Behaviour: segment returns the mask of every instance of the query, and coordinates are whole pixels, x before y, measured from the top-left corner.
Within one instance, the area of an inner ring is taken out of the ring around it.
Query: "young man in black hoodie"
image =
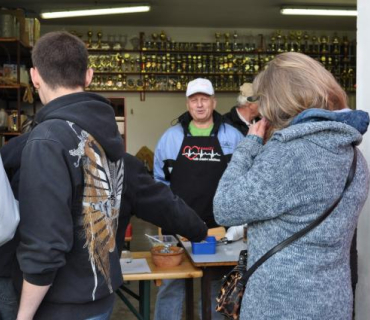
[[[117,226],[122,233],[129,220],[129,215],[124,216],[124,209],[139,213],[148,210],[147,204],[157,202],[151,196],[169,195],[168,190],[147,181],[142,169],[132,157],[123,153],[123,141],[118,132],[113,110],[105,99],[93,93],[85,93],[84,88],[92,80],[93,70],[87,68],[88,54],[83,42],[76,37],[64,32],[54,32],[45,35],[38,40],[32,52],[31,78],[44,106],[35,118],[36,126],[29,135],[22,153],[19,193],[21,222],[19,228],[20,240],[17,256],[24,278],[17,320],[32,319],[94,319],[98,320],[109,319],[114,303],[114,292],[122,282],[116,238]],[[190,238],[201,240],[206,235],[206,227],[184,203],[172,195],[168,201],[158,201],[165,210],[170,202],[176,214],[172,216],[163,215],[165,228],[174,222],[174,232],[184,231],[175,219],[184,214],[183,222],[188,221],[193,230],[186,232]],[[130,194],[130,179],[138,179],[137,183],[148,182],[148,187],[136,184],[137,202],[134,194]],[[130,196],[130,204],[121,203],[121,197]],[[125,161],[133,170],[125,171]],[[138,173],[132,177],[132,172]]]

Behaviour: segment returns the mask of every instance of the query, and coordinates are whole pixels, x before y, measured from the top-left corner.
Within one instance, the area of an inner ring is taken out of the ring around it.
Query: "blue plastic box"
[[[208,236],[205,240],[205,242],[192,242],[192,253],[195,254],[215,254],[216,252],[216,243],[217,245],[216,238],[213,236]]]

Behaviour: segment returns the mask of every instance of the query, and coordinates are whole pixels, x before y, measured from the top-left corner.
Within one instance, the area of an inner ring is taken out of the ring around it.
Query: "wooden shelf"
[[[11,55],[15,55],[17,54],[18,46],[19,46],[21,56],[24,57],[30,57],[30,55],[31,47],[27,46],[22,42],[19,40],[15,38],[0,38],[0,54],[3,56],[7,54]]]
[[[3,131],[5,132],[0,132],[0,135],[7,136],[17,136],[21,135],[21,132],[16,131],[12,132],[8,131]]]
[[[24,85],[19,84],[11,85],[1,85],[0,83],[0,89],[23,89],[27,87]]]

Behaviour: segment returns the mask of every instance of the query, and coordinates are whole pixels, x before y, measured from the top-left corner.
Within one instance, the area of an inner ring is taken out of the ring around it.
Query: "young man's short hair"
[[[72,89],[85,86],[85,81],[88,62],[88,53],[85,45],[82,40],[67,32],[50,32],[41,37],[37,42],[32,51],[32,58],[33,66],[37,69],[43,80],[50,88],[54,89],[61,87]]]

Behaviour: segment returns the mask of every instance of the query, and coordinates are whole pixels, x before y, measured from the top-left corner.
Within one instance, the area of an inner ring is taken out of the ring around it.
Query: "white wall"
[[[172,120],[176,118],[186,110],[185,103],[185,97],[183,93],[147,93],[145,101],[140,101],[140,93],[106,93],[105,95],[111,97],[118,96],[126,98],[127,115],[127,152],[134,154],[143,146],[148,146],[153,152],[159,138],[165,130],[169,127]],[[210,28],[185,28],[153,27],[121,27],[117,26],[103,27],[99,28],[94,26],[42,26],[42,33],[58,30],[62,30],[75,31],[81,34],[83,39],[87,41],[87,30],[93,31],[93,42],[97,42],[96,33],[100,30],[103,34],[103,42],[107,40],[109,35],[127,34],[129,39],[134,37],[138,37],[140,32],[145,32],[148,36],[155,32],[159,34],[162,30],[175,41],[204,42],[215,42],[215,32],[223,33],[228,32],[232,35],[236,30],[240,40],[246,41],[244,37],[255,36],[259,34],[271,35],[277,30],[261,29],[244,29],[230,30]],[[227,112],[230,108],[236,104],[237,93],[217,93],[218,104],[217,109],[221,114]],[[308,31],[316,36],[327,35],[333,35],[333,31],[327,31]],[[351,40],[355,38],[355,32],[337,31],[338,36],[347,35]],[[129,40],[126,49],[130,49],[131,45]],[[283,34],[287,34],[288,31],[282,30]]]
[[[356,292],[356,320],[368,320],[370,317],[370,241],[370,199],[368,199],[360,217],[358,229],[359,280]],[[357,54],[357,108],[370,112],[369,97],[370,71],[370,65],[368,62],[370,47],[369,35],[370,31],[370,24],[369,20],[370,14],[370,2],[367,0],[357,0],[358,15],[357,26],[358,31],[357,36],[358,45]],[[361,149],[365,156],[369,164],[370,162],[370,134],[369,132],[364,136],[364,140],[361,145]]]

